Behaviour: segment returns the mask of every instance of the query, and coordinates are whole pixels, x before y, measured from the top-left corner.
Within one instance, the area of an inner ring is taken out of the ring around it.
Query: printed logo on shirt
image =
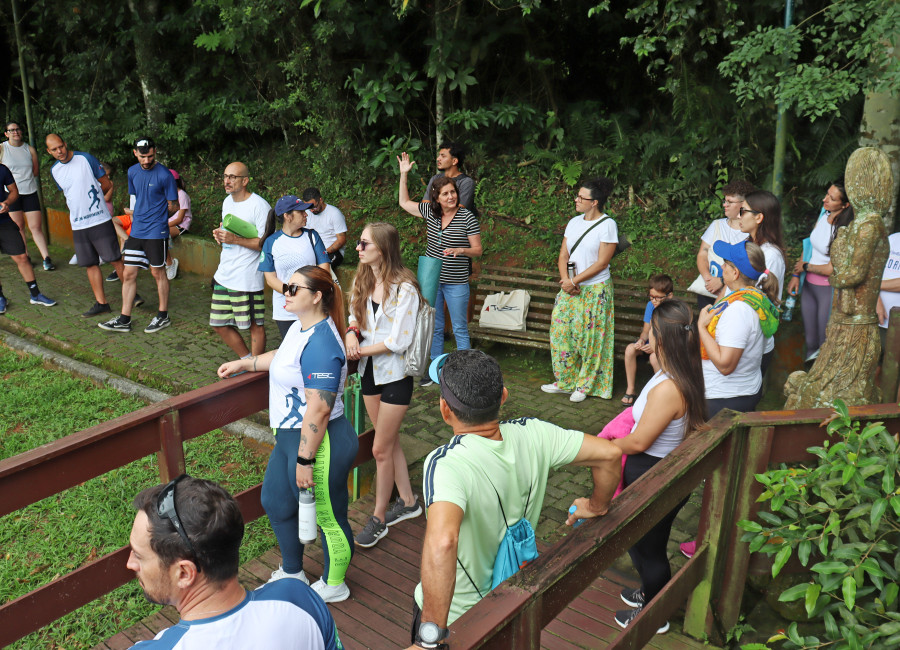
[[[88,210],[92,210],[95,206],[99,206],[100,201],[99,198],[99,192],[96,187],[92,186],[88,191],[88,195],[91,200]]]
[[[317,373],[313,372],[315,373],[310,373],[307,377],[307,379],[313,379],[313,378],[322,380],[325,379],[334,379],[335,377],[333,373]]]

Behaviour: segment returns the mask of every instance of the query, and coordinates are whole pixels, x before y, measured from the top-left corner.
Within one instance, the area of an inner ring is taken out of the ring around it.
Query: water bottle
[[[573,529],[578,527],[579,526],[584,523],[585,519],[580,518],[575,521],[573,525],[572,524]],[[574,513],[577,509],[576,505],[572,505],[569,509],[569,514],[574,514]]]
[[[573,279],[576,274],[576,263],[569,261],[571,262],[567,262],[567,275],[569,279]]]
[[[299,493],[299,507],[298,511],[299,529],[299,541],[305,545],[315,543],[317,535],[315,498],[313,491],[308,489],[301,489]]]
[[[785,301],[784,304],[782,316],[782,320],[787,322],[792,320],[793,314],[793,310],[796,304],[796,299],[794,295],[789,295]]]

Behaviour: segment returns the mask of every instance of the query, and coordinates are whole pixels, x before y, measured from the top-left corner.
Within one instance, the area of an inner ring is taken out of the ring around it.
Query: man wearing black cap
[[[525,519],[536,529],[542,507],[549,471],[569,463],[592,468],[594,488],[590,498],[577,498],[567,523],[605,514],[620,477],[621,451],[609,441],[532,418],[499,422],[499,408],[508,396],[498,362],[484,352],[469,349],[442,355],[432,362],[428,375],[441,386],[440,409],[443,419],[453,429],[452,441],[430,453],[425,462],[423,484],[427,523],[421,563],[421,583],[416,587],[412,639],[420,647],[438,647],[447,634],[447,627],[491,590],[498,546],[510,527]]]
[[[302,200],[311,204],[308,216],[307,227],[316,231],[321,237],[326,247],[326,252],[330,260],[331,269],[335,269],[342,264],[344,257],[344,249],[347,239],[347,227],[345,217],[339,208],[324,201],[318,188],[312,186],[303,191]]]
[[[136,281],[138,269],[150,269],[157,286],[159,302],[158,312],[145,329],[144,333],[154,333],[171,325],[168,313],[169,281],[166,274],[165,264],[169,234],[168,218],[178,210],[178,197],[176,183],[169,169],[155,161],[156,150],[154,140],[144,137],[135,142],[133,152],[138,162],[128,169],[128,190],[134,202],[131,232],[123,247],[124,267],[122,278],[122,314],[118,317],[98,325],[101,329],[117,332],[131,332],[131,313],[137,293]]]

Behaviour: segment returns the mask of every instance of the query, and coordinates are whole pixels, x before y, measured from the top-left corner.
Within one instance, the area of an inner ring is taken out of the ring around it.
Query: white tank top
[[[15,181],[20,195],[27,195],[37,192],[37,185],[33,173],[33,163],[29,146],[26,142],[19,147],[14,147],[7,141],[0,144],[2,151],[0,162],[10,169]]]
[[[686,414],[680,418],[672,420],[644,453],[659,458],[665,457],[681,443],[685,435]],[[664,371],[660,370],[646,384],[634,404],[632,413],[635,419],[635,425],[632,432],[636,429],[646,407],[649,393],[657,385],[670,378]]]

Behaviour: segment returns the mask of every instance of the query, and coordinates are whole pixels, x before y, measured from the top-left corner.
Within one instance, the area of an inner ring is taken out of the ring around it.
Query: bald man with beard
[[[247,189],[249,184],[249,170],[243,162],[233,162],[226,167],[223,177],[225,190],[228,195],[223,202],[222,219],[230,214],[254,226],[259,236],[252,238],[246,238],[225,229],[224,222],[212,233],[215,239],[222,247],[219,266],[214,276],[210,324],[223,340],[240,358],[262,354],[265,350],[264,309],[264,274],[258,270],[259,258],[271,206],[261,197]],[[240,332],[249,329],[250,333],[250,349],[246,345]]]

